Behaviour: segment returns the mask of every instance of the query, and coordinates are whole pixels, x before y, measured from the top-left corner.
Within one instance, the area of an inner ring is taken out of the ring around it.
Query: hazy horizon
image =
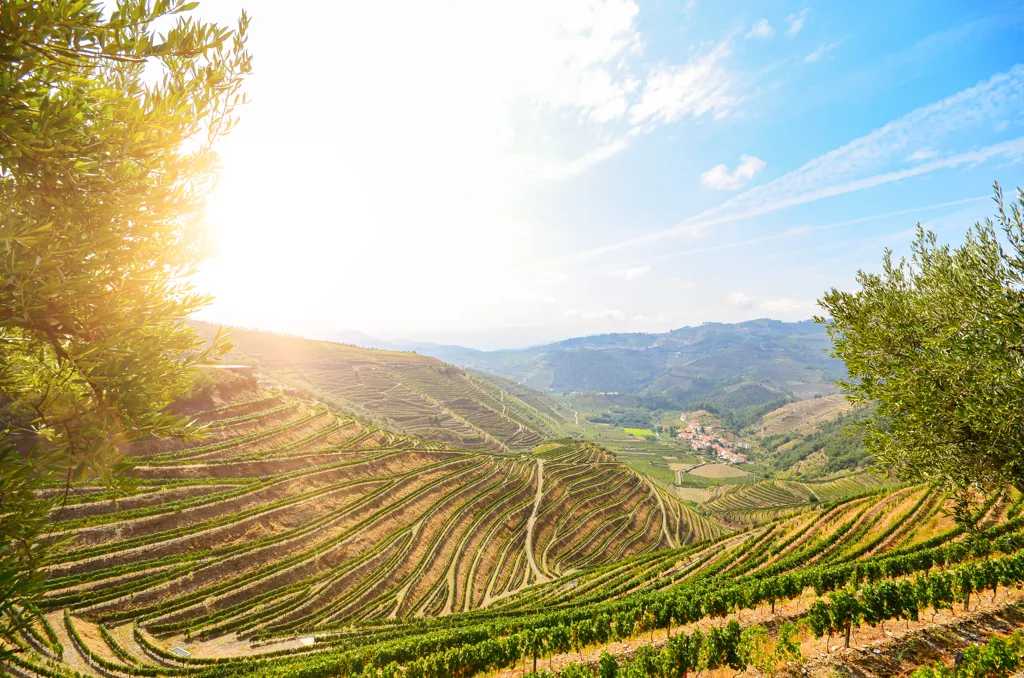
[[[293,328],[288,330],[252,325],[234,324],[214,318],[200,318],[214,325],[221,324],[226,327],[278,333],[299,336],[307,338],[359,344],[361,339],[367,341],[377,340],[391,343],[432,344],[461,347],[484,351],[516,350],[556,343],[571,339],[619,333],[659,334],[719,322],[712,321],[676,326],[666,330],[650,331],[642,330],[594,332],[580,334],[564,333],[554,333],[550,328],[534,327],[500,327],[481,331],[415,334],[389,333],[375,334],[354,328],[338,329],[323,329]],[[785,320],[763,316],[724,324],[735,324],[763,320],[786,323],[812,322],[813,318]]]

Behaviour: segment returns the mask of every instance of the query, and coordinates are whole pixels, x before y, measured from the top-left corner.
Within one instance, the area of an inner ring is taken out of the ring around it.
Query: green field
[[[670,486],[674,484],[675,480],[675,475],[663,461],[645,457],[627,456],[619,456],[618,459],[640,473],[644,474]]]
[[[654,431],[650,429],[628,428],[623,428],[624,432],[631,435],[639,437],[650,436],[654,436],[656,435]]]

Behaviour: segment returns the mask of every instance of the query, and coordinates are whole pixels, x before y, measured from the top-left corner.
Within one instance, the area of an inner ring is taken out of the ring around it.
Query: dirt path
[[[946,621],[926,624],[907,630],[904,623],[891,623],[884,633],[879,629],[861,628],[871,636],[847,650],[835,646],[839,643],[832,643],[831,652],[819,651],[817,656],[806,661],[800,669],[792,668],[784,675],[817,678],[831,678],[835,676],[882,677],[906,675],[915,668],[937,662],[952,664],[956,653],[971,645],[984,642],[993,635],[1005,635],[1024,627],[1024,607],[1019,600],[986,605],[966,614],[962,612]]]
[[[297,637],[274,640],[254,646],[249,640],[238,638],[237,633],[233,632],[207,640],[191,640],[187,641],[181,636],[175,636],[165,641],[166,645],[174,647],[182,647],[197,657],[211,658],[220,657],[235,657],[256,656],[270,652],[300,648],[304,646]]]
[[[537,579],[537,583],[544,583],[551,579],[543,574],[536,562],[534,553],[533,538],[534,529],[543,495],[543,473],[544,459],[537,459],[537,488],[531,514],[527,522],[527,528],[525,542],[525,551],[529,564]]]
[[[579,412],[574,410],[575,425],[578,426],[580,425],[579,420],[578,413]]]
[[[661,495],[653,483],[649,478],[643,477],[650,488],[659,506],[662,516],[662,525],[663,535],[671,548],[675,548],[679,546],[672,537],[668,525],[668,511]]]
[[[45,614],[63,648],[63,664],[83,674],[90,676],[99,675],[88,660],[81,652],[72,640],[65,626],[63,611],[58,611]]]

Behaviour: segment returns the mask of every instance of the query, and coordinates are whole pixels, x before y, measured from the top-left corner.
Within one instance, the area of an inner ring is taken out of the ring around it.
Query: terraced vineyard
[[[237,348],[232,359],[258,363],[266,372],[290,382],[307,384],[314,390],[386,418],[390,427],[418,437],[446,442],[463,449],[499,452],[527,450],[545,440],[563,436],[563,426],[572,421],[572,413],[543,394],[501,378],[474,376],[461,369],[432,358],[410,353],[363,349],[348,345],[232,328],[231,337]],[[218,328],[205,323],[195,323],[199,330],[212,339]]]
[[[612,641],[630,655],[671,647],[665,628],[676,638],[768,617],[781,604],[789,617],[828,613],[826,600],[851,582],[863,608],[870,611],[875,589],[890,585],[910,596],[912,581],[978,581],[977,588],[922,589],[923,606],[964,599],[958,591],[991,587],[980,573],[996,567],[1004,588],[1024,584],[1024,522],[1020,495],[999,495],[980,509],[975,519],[979,533],[968,545],[943,509],[945,498],[925,488],[910,487],[844,499],[741,533],[726,534],[695,522],[687,537],[674,509],[663,510],[657,492],[638,492],[617,476],[599,485],[607,491],[646,497],[651,506],[631,511],[632,539],[612,522],[561,541],[585,514],[602,512],[603,497],[574,502],[564,499],[589,465],[609,472],[616,466],[588,445],[550,443],[533,458],[509,459],[506,484],[512,505],[526,507],[527,519],[490,520],[488,510],[445,513],[459,502],[442,499],[423,519],[466,528],[438,541],[429,537],[426,524],[406,530],[397,519],[345,564],[309,577],[311,563],[323,564],[331,555],[296,560],[297,550],[272,560],[252,558],[269,545],[264,534],[223,547],[189,551],[189,575],[156,581],[185,561],[169,558],[133,568],[124,558],[138,549],[113,549],[103,570],[88,568],[98,556],[68,557],[64,566],[74,568],[87,582],[52,581],[47,619],[26,632],[15,675],[210,676],[467,676],[528,663],[531,656],[568,671],[578,662],[597,662],[596,653]],[[466,474],[454,491],[476,498],[499,473],[495,457],[417,448],[418,440],[392,440],[408,454],[450,456],[418,474],[436,479],[447,473]],[[227,430],[251,415],[280,407],[274,398],[260,403],[242,401],[216,415]],[[248,559],[232,578],[206,579],[202,573],[246,554]],[[364,576],[387,563],[409,563],[410,578]],[[504,529],[511,537],[494,539],[496,558],[474,547],[478,536]],[[583,541],[613,545],[614,558],[594,558],[578,547]],[[356,444],[345,448],[351,456],[372,457],[385,453]],[[295,568],[306,568],[285,586],[266,585]],[[532,466],[543,480],[518,493]],[[407,560],[394,555],[405,549],[431,557]],[[970,573],[976,579],[958,580],[946,567]],[[154,451],[152,463],[181,450]],[[104,499],[76,503],[76,507],[103,506]],[[1001,588],[1010,605],[1020,596]],[[814,645],[809,631],[797,642]],[[393,466],[391,478],[411,468]],[[157,503],[136,501],[134,510]],[[411,487],[405,496],[424,496]],[[349,577],[361,567],[361,581]],[[433,485],[426,477],[418,489]]]
[[[592,444],[568,441],[547,443],[531,454],[505,455],[466,451],[363,425],[317,405],[272,393],[232,377],[235,388],[225,395],[224,388],[194,416],[209,425],[210,437],[188,448],[166,441],[146,441],[131,451],[137,487],[127,496],[112,497],[100,491],[81,493],[54,515],[55,525],[73,539],[48,566],[44,607],[73,612],[72,623],[100,623],[129,642],[121,625],[132,621],[153,635],[185,634],[192,638],[325,631],[364,621],[441,615],[489,607],[526,588],[584,568],[715,537],[725,532]]]
[[[776,605],[785,605],[787,618],[826,614],[826,629],[834,594],[856,586],[888,586],[906,596],[911,576],[939,587],[919,595],[938,612],[955,595],[938,586],[955,580],[960,588],[1002,586],[1010,604],[1020,597],[1004,588],[1024,583],[1022,497],[1011,491],[992,498],[975,514],[976,534],[969,540],[951,518],[947,498],[924,487],[891,487],[879,476],[864,473],[822,483],[764,481],[725,489],[702,509],[731,520],[731,531],[674,498],[668,488],[631,469],[594,444],[566,439],[546,442],[522,454],[470,451],[365,425],[311,402],[260,389],[253,379],[225,373],[214,390],[179,407],[209,426],[209,438],[187,446],[171,441],[144,441],[130,450],[135,487],[118,495],[85,487],[54,513],[54,525],[73,537],[46,566],[45,617],[23,632],[21,651],[6,672],[18,676],[306,676],[427,677],[523,674],[508,669],[546,655],[549,666],[566,668],[563,677],[593,676],[599,653],[610,646],[625,663],[672,646],[665,629],[683,638],[740,627],[774,617]],[[865,610],[873,609],[874,588],[854,589]],[[967,568],[967,580],[944,571],[951,567]],[[804,630],[803,645],[819,643]]]
[[[783,516],[801,512],[819,504],[886,488],[892,486],[892,481],[877,473],[868,471],[820,482],[806,482],[771,479],[748,484],[708,488],[707,501],[703,505],[704,510],[730,523],[751,524],[765,523]]]

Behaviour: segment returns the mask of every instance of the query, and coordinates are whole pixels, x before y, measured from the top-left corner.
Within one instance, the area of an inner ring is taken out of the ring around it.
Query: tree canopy
[[[207,251],[202,219],[204,203],[217,173],[215,142],[235,125],[234,111],[244,100],[240,87],[252,64],[245,46],[248,18],[243,14],[235,30],[199,21],[187,15],[198,3],[179,0],[143,0],[54,2],[11,0],[0,5],[0,435],[0,614],[28,604],[26,574],[37,561],[37,528],[25,506],[33,483],[72,482],[91,477],[110,478],[125,445],[142,435],[185,436],[195,428],[190,421],[166,413],[165,406],[188,389],[195,365],[215,359],[224,349],[223,342],[207,348],[185,319],[209,301],[188,282]]]
[[[1022,218],[1024,195],[1021,189],[1007,207],[998,183],[995,188],[996,216],[973,226],[960,247],[939,244],[936,234],[919,226],[909,257],[894,261],[891,250],[886,250],[880,273],[858,272],[858,291],[845,292],[832,288],[819,303],[830,317],[815,319],[827,325],[836,356],[845,361],[849,377],[840,382],[854,402],[874,407],[865,429],[865,444],[881,460],[909,479],[928,482],[963,497],[974,491],[986,492],[1009,483],[1024,492],[1024,224]]]

